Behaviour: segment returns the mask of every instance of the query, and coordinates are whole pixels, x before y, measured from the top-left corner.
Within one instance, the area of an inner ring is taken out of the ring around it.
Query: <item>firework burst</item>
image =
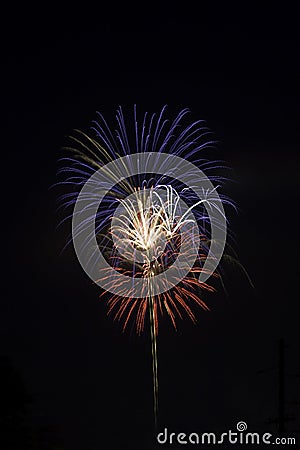
[[[206,149],[214,145],[210,132],[202,120],[185,124],[189,111],[185,108],[172,121],[165,119],[166,107],[158,114],[145,115],[139,124],[135,107],[133,117],[133,128],[127,128],[121,107],[116,113],[117,128],[113,133],[100,113],[92,129],[93,137],[78,130],[71,138],[73,145],[69,148],[73,156],[62,159],[63,165],[59,172],[64,175],[63,184],[71,190],[60,197],[61,206],[68,209],[84,201],[85,206],[81,207],[80,214],[84,211],[84,218],[77,221],[73,229],[73,240],[82,235],[82,251],[94,244],[94,250],[89,259],[90,264],[98,269],[98,278],[93,280],[102,284],[101,299],[106,292],[112,293],[107,301],[109,314],[113,314],[115,319],[122,322],[124,330],[133,318],[138,334],[143,331],[148,310],[152,345],[155,419],[158,411],[157,341],[160,316],[166,313],[176,329],[177,319],[187,315],[194,323],[197,319],[192,305],[197,305],[205,310],[209,309],[203,298],[203,291],[214,291],[213,287],[200,278],[204,274],[218,276],[217,271],[208,269],[209,259],[216,260],[216,255],[211,250],[213,240],[212,228],[219,229],[226,237],[226,219],[224,215],[223,204],[233,205],[232,201],[218,193],[217,189],[226,180],[220,175],[210,175],[214,169],[217,173],[225,166],[219,161],[210,161],[201,157]],[[198,173],[189,166],[185,174],[186,183],[177,177],[183,159],[201,168],[202,180]],[[201,199],[193,187],[209,179],[208,186],[202,188]],[[95,256],[100,250],[108,264],[103,268]],[[137,160],[137,170],[133,170],[128,156],[141,155]],[[96,193],[100,183],[105,191],[99,206]],[[93,176],[99,169],[106,178],[100,182],[95,182]],[[111,170],[110,165],[115,161],[121,161],[119,169]],[[78,217],[78,211],[73,211],[63,219]],[[91,223],[97,240],[92,242],[90,230]],[[88,180],[92,180],[88,189],[83,190]],[[151,171],[147,163],[152,157]],[[119,277],[112,275],[112,269]],[[161,156],[166,157],[162,163]]]

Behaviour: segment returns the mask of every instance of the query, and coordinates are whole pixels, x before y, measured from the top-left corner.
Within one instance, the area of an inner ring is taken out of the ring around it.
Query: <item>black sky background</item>
[[[140,111],[157,111],[166,103],[172,113],[189,106],[194,118],[204,118],[220,143],[216,154],[229,163],[238,182],[232,193],[241,208],[239,214],[231,219],[237,242],[237,251],[255,286],[253,293],[240,273],[231,274],[228,281],[230,294],[228,298],[220,292],[209,300],[211,313],[200,312],[196,327],[188,321],[180,323],[176,334],[166,323],[159,340],[160,428],[196,432],[234,429],[239,420],[247,421],[249,429],[276,432],[276,426],[265,422],[277,416],[277,344],[280,336],[286,339],[287,373],[299,373],[299,278],[298,259],[299,237],[298,223],[299,165],[299,43],[291,12],[283,18],[279,10],[276,19],[258,20],[255,14],[237,21],[231,16],[219,25],[192,17],[130,24],[110,18],[101,21],[96,31],[59,31],[52,27],[23,27],[6,36],[1,57],[3,65],[2,106],[5,127],[2,143],[2,182],[3,220],[8,227],[3,236],[5,265],[3,294],[0,305],[1,355],[7,355],[21,374],[34,401],[29,414],[36,429],[49,428],[54,437],[61,440],[64,448],[77,450],[155,448],[152,433],[152,392],[150,342],[147,333],[139,338],[132,332],[122,333],[121,328],[106,317],[105,307],[98,298],[99,292],[82,271],[71,248],[59,255],[67,236],[68,227],[57,230],[55,192],[48,189],[56,180],[57,161],[66,137],[75,128],[87,130],[98,109],[112,121],[118,104],[130,113],[135,103]],[[300,401],[299,378],[287,377],[286,412],[298,414],[295,420],[287,424],[287,430],[299,430],[299,411],[290,402]],[[274,368],[259,375],[258,370]]]

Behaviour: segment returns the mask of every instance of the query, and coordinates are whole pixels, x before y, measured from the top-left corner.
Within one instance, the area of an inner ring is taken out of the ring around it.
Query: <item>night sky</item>
[[[187,320],[180,322],[176,333],[165,320],[159,336],[160,429],[185,432],[222,431],[234,428],[239,420],[247,422],[249,430],[277,433],[276,424],[267,422],[278,416],[278,340],[284,337],[286,345],[286,414],[295,415],[295,420],[286,423],[287,434],[294,435],[300,428],[300,409],[293,403],[300,402],[299,376],[299,279],[298,260],[299,238],[298,212],[299,202],[299,43],[291,12],[283,17],[278,10],[276,16],[258,19],[255,14],[238,21],[224,19],[220,24],[193,17],[136,23],[109,18],[100,20],[98,29],[88,32],[77,30],[61,32],[52,27],[16,27],[14,38],[6,36],[1,57],[3,65],[2,106],[5,127],[1,142],[2,168],[2,193],[4,266],[0,314],[1,393],[9,398],[18,396],[14,383],[8,383],[12,369],[19,374],[32,400],[26,409],[25,420],[36,440],[38,449],[57,448],[68,450],[119,450],[156,448],[153,433],[151,351],[149,334],[138,337],[130,328],[126,333],[107,316],[104,302],[99,299],[100,291],[83,272],[71,247],[61,254],[71,225],[57,229],[56,191],[49,188],[56,182],[57,161],[68,136],[75,128],[87,131],[99,110],[112,122],[118,104],[130,113],[135,103],[141,112],[156,112],[166,103],[172,113],[189,106],[195,119],[205,119],[219,143],[212,155],[227,161],[237,182],[229,189],[239,205],[239,213],[230,215],[231,224],[236,240],[235,248],[254,285],[253,291],[241,271],[228,271],[228,297],[221,291],[207,298],[211,312],[199,311],[197,325]]]

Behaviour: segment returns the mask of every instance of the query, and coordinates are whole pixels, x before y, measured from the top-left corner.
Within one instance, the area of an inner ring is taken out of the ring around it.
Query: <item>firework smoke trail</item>
[[[157,427],[158,407],[158,365],[157,350],[156,333],[155,328],[154,305],[154,297],[151,293],[151,281],[149,281],[149,303],[150,325],[151,341],[152,361],[153,383],[153,389],[154,411],[154,420],[155,428]]]
[[[71,190],[59,198],[63,209],[73,208],[63,221],[73,219],[73,231],[69,242],[73,242],[80,263],[91,279],[103,289],[102,295],[108,292],[112,294],[108,301],[108,313],[115,315],[115,320],[122,321],[124,330],[135,317],[137,333],[143,332],[147,308],[149,315],[151,343],[155,424],[157,423],[158,405],[158,372],[157,341],[159,317],[165,310],[175,328],[178,317],[182,319],[184,312],[193,322],[197,320],[192,308],[193,304],[209,310],[202,297],[203,290],[211,291],[215,289],[204,281],[211,275],[217,275],[216,269],[224,248],[227,228],[223,205],[235,206],[230,199],[216,192],[226,179],[218,173],[225,167],[221,161],[211,161],[199,157],[204,150],[214,145],[214,141],[207,139],[210,133],[201,120],[183,125],[189,110],[184,108],[171,122],[164,118],[166,107],[158,115],[146,113],[139,126],[134,108],[134,139],[130,141],[121,107],[117,112],[117,130],[113,133],[101,114],[92,128],[95,138],[79,131],[71,138],[76,146],[66,148],[75,156],[62,158],[63,166],[59,172],[65,177],[61,183]],[[198,166],[210,174],[213,169],[217,174],[213,176],[204,175]],[[83,256],[86,252],[85,262]]]

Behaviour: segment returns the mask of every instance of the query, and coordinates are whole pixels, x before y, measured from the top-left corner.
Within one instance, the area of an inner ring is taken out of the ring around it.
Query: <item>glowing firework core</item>
[[[192,208],[187,208],[184,214],[182,212],[182,202],[178,193],[171,185],[159,185],[154,188],[137,190],[125,199],[120,201],[121,211],[114,215],[112,222],[111,231],[116,249],[120,252],[127,261],[134,262],[138,261],[144,264],[143,277],[147,277],[154,276],[163,270],[163,264],[157,260],[168,256],[168,247],[175,248],[175,241],[180,242],[181,228],[184,224],[190,223],[197,227],[196,221],[188,216]]]

